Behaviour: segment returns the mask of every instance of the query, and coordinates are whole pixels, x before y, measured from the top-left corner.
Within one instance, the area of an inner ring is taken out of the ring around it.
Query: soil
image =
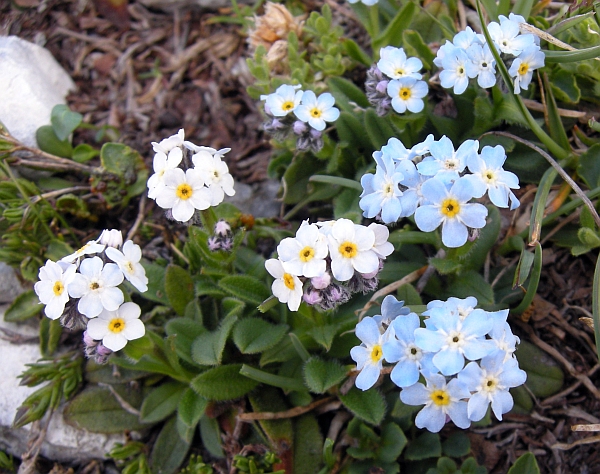
[[[230,9],[210,10],[202,9],[192,2],[162,0],[151,7],[132,1],[120,10],[113,6],[124,2],[117,0],[15,0],[0,3],[0,35],[15,35],[47,47],[74,80],[78,89],[68,97],[69,106],[84,115],[84,122],[99,126],[110,126],[119,131],[118,140],[140,151],[151,168],[151,143],[174,134],[181,128],[185,128],[186,138],[197,144],[219,148],[228,147],[235,150],[226,157],[231,171],[238,182],[255,183],[265,179],[271,147],[260,129],[262,119],[255,103],[244,90],[253,81],[245,65],[248,49],[246,38],[239,25],[218,21],[218,16],[231,14]],[[564,389],[558,394],[535,402],[534,410],[528,415],[506,415],[503,422],[469,430],[473,450],[479,462],[495,473],[505,473],[517,457],[528,450],[535,454],[542,473],[599,473],[600,469],[599,437],[584,431],[572,431],[572,425],[600,424],[599,366],[593,342],[593,331],[578,318],[590,316],[595,256],[588,254],[574,258],[567,249],[556,248],[545,242],[543,275],[533,307],[519,320],[510,320],[515,332],[524,340],[531,342],[556,359],[565,373]],[[361,43],[364,35],[346,9],[344,18]],[[74,137],[76,141],[92,141],[94,132]],[[99,472],[97,467],[80,466],[78,472]],[[317,9],[322,2],[312,2]]]

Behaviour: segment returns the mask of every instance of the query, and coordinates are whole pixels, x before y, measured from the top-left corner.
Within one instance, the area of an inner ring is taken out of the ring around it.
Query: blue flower
[[[451,140],[444,135],[439,141],[433,141],[429,147],[431,156],[425,157],[417,166],[418,172],[426,176],[433,176],[447,183],[454,181],[459,178],[460,174],[464,171],[469,157],[477,154],[479,143],[477,140],[467,140],[455,151]]]
[[[400,198],[403,194],[398,185],[404,176],[397,171],[394,163],[392,159],[383,155],[381,152],[375,152],[374,155],[377,165],[375,174],[365,174],[361,179],[361,183],[363,190],[359,204],[360,208],[364,211],[363,215],[371,219],[381,213],[381,218],[384,223],[392,223],[397,221],[402,212],[402,208]]]
[[[372,318],[377,322],[383,332],[398,316],[403,316],[407,315],[411,312],[409,308],[405,306],[403,301],[399,301],[392,295],[387,295],[382,302],[381,307],[381,315],[376,315]]]
[[[382,368],[383,358],[383,354],[382,347],[392,334],[390,330],[382,334],[376,321],[371,317],[365,317],[362,321],[357,324],[355,333],[362,343],[360,346],[356,346],[351,349],[350,354],[352,358],[357,364],[357,368],[360,372],[355,381],[356,386],[362,390],[366,390],[370,388],[377,382]]]
[[[518,368],[518,361],[514,357],[504,361],[500,353],[495,356],[485,357],[481,360],[480,365],[474,362],[469,363],[457,376],[458,380],[464,384],[473,393],[468,402],[468,418],[472,421],[479,421],[484,417],[490,404],[494,413],[498,420],[502,420],[502,415],[512,409],[514,401],[508,389],[524,384],[527,378],[526,372]]]
[[[467,413],[467,402],[462,400],[469,397],[470,393],[464,384],[456,378],[447,383],[444,376],[437,374],[426,378],[427,386],[417,383],[401,391],[400,396],[401,401],[409,405],[426,405],[419,413],[415,420],[415,425],[419,428],[425,428],[434,433],[439,432],[445,426],[447,415],[459,428],[467,428],[471,425]]]
[[[424,102],[422,99],[428,94],[428,87],[426,81],[421,81],[411,77],[400,77],[402,78],[392,80],[388,83],[387,90],[388,95],[392,98],[392,107],[396,112],[401,113],[408,111],[415,113],[422,111],[424,107]]]
[[[392,79],[399,79],[403,77],[410,77],[419,80],[423,77],[419,72],[422,69],[423,65],[421,60],[415,57],[407,58],[403,48],[386,49],[386,54],[378,61],[377,65],[378,69]]]
[[[426,328],[419,328],[415,330],[415,342],[424,352],[434,352],[433,363],[445,376],[454,375],[463,369],[465,356],[468,360],[477,360],[495,351],[495,345],[485,337],[492,327],[492,321],[488,318],[487,313],[481,310],[475,310],[463,319],[456,313],[449,312],[442,306],[431,310],[430,322]]]
[[[516,349],[516,345],[520,342],[519,338],[513,334],[510,326],[507,321],[509,310],[504,310],[493,312],[488,312],[488,316],[493,322],[492,328],[488,333],[496,347],[497,352],[500,353],[505,361],[512,357]],[[492,355],[496,355],[495,351]]]
[[[429,146],[435,141],[433,135],[430,133],[424,141],[416,144],[408,150],[399,139],[393,137],[388,140],[388,143],[381,148],[381,152],[385,156],[389,156],[396,162],[400,162],[406,160],[413,160],[416,158],[429,153]]]
[[[477,77],[478,85],[483,88],[489,88],[496,84],[495,60],[488,45],[486,44],[482,46],[478,44],[472,44],[466,51],[470,60],[467,64],[467,74],[471,77]]]
[[[465,176],[470,182],[473,187],[474,193],[474,197],[481,197],[487,192],[492,203],[498,207],[507,208],[510,199],[510,209],[513,210],[519,206],[519,201],[510,189],[519,189],[519,182],[518,178],[514,173],[504,170],[502,167],[506,159],[505,149],[500,145],[494,147],[486,146],[481,150],[481,155],[475,154],[468,156],[467,161],[467,165],[472,174]]]
[[[467,203],[473,196],[473,190],[468,181],[463,178],[456,180],[450,189],[441,181],[435,177],[426,181],[421,187],[422,194],[431,204],[420,206],[415,212],[415,222],[419,229],[425,232],[431,232],[442,224],[442,242],[448,247],[460,247],[466,243],[468,236],[468,231],[467,227],[480,229],[485,226],[488,210],[480,203]]]
[[[439,75],[441,84],[444,88],[453,88],[453,92],[456,94],[462,94],[466,89],[469,83],[469,77],[476,77],[474,76],[470,76],[467,66],[469,59],[467,53],[462,48],[453,48],[445,53],[445,55],[442,61],[442,70]]]
[[[390,375],[392,381],[399,387],[403,388],[408,387],[418,382],[419,376],[423,367],[425,373],[432,374],[439,372],[432,364],[433,353],[424,353],[422,349],[415,344],[414,330],[420,327],[420,318],[414,313],[409,314],[397,317],[392,322],[392,327],[395,337],[391,337],[383,346],[383,353],[384,357],[387,362],[396,364]]]

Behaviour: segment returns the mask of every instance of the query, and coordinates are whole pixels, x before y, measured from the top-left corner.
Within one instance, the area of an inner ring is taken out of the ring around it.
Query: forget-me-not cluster
[[[434,60],[434,64],[442,69],[439,75],[441,85],[446,88],[452,88],[455,94],[462,94],[469,84],[470,79],[476,79],[479,86],[483,88],[489,88],[495,85],[497,81],[496,72],[496,61],[484,36],[476,33],[468,27],[455,35],[452,42],[448,41],[440,47]],[[493,43],[509,70],[515,94],[519,94],[522,88],[527,90],[532,79],[533,71],[544,66],[545,57],[539,46],[539,38],[531,33],[521,34],[520,24],[526,23],[524,17],[510,13],[508,18],[502,15],[499,16],[500,23],[492,22],[487,27]]]
[[[448,247],[459,247],[465,244],[469,236],[469,229],[479,229],[485,226],[488,211],[484,205],[471,201],[486,195],[495,206],[513,209],[519,206],[519,201],[511,190],[519,188],[518,176],[502,168],[506,158],[505,150],[501,145],[484,147],[479,154],[479,141],[467,140],[456,149],[450,139],[444,135],[439,141],[430,136],[408,150],[399,139],[392,137],[382,149],[373,153],[376,164],[375,174],[364,174],[361,179],[363,190],[359,204],[366,218],[378,218],[386,224],[391,224],[404,217],[414,216],[417,227],[424,232],[430,232],[442,226],[442,242]]]
[[[384,362],[394,365],[389,378],[401,389],[400,398],[407,405],[424,405],[415,420],[416,427],[439,432],[449,418],[460,428],[468,428],[471,423],[482,419],[490,406],[495,416],[501,421],[503,415],[512,409],[514,402],[509,390],[526,382],[526,373],[519,368],[514,352],[519,340],[512,332],[507,322],[508,310],[489,312],[477,307],[477,300],[473,296],[465,299],[450,298],[446,301],[435,300],[428,304],[424,316],[424,327],[422,327],[421,318],[390,294],[382,302],[381,315],[366,317],[356,325],[356,335],[362,343],[351,349],[351,356],[357,364],[358,375],[354,383],[359,389],[368,390],[379,380]]]
[[[422,78],[420,71],[423,66],[422,62],[419,58],[407,56],[403,48],[388,46],[380,49],[380,60],[368,70],[365,85],[366,95],[371,105],[373,105],[378,115],[383,116],[392,108],[398,113],[403,113],[407,111],[415,113],[422,111],[424,107],[423,98],[428,94],[428,84]]]

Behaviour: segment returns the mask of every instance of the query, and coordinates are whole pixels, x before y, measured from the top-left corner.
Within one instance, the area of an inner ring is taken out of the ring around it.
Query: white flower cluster
[[[428,94],[428,86],[426,82],[421,80],[423,75],[419,72],[423,66],[422,61],[415,57],[407,57],[403,48],[388,46],[380,49],[380,60],[367,73],[367,80],[365,84],[366,94],[369,101],[376,109],[377,114],[382,116],[386,114],[391,106],[398,113],[412,112],[416,113],[422,111],[424,107],[423,98]]]
[[[42,304],[46,305],[44,309],[45,315],[54,320],[60,318],[62,325],[68,328],[86,327],[86,351],[91,345],[95,349],[91,354],[101,356],[95,360],[104,360],[110,352],[122,349],[129,340],[136,339],[144,335],[145,329],[139,318],[142,310],[134,303],[124,303],[124,294],[118,286],[126,279],[141,292],[147,291],[148,279],[140,262],[142,255],[140,247],[129,240],[124,243],[121,232],[113,229],[103,231],[98,240],[90,241],[77,251],[56,262],[48,260],[39,272],[39,281],[34,285],[34,289]]]
[[[266,260],[265,267],[275,279],[272,288],[273,294],[283,303],[287,303],[290,310],[297,311],[302,300],[323,310],[329,310],[347,301],[352,293],[373,291],[378,284],[377,275],[382,267],[382,261],[393,252],[393,245],[388,242],[389,230],[385,226],[374,223],[367,227],[354,223],[348,219],[310,224],[306,221],[302,223],[294,238],[283,239],[277,247],[278,259]],[[309,282],[303,291],[304,280]]]
[[[476,298],[437,300],[430,302],[422,316],[426,317],[423,328],[419,316],[389,294],[382,303],[380,315],[365,318],[356,325],[356,334],[362,344],[351,349],[351,356],[357,364],[358,375],[355,382],[358,389],[367,390],[379,380],[384,361],[394,365],[389,378],[401,389],[400,398],[406,405],[425,405],[415,419],[416,426],[434,432],[439,432],[449,419],[462,428],[467,428],[484,417],[490,405],[496,417],[501,420],[503,415],[512,409],[514,403],[509,389],[524,384],[527,374],[519,368],[514,352],[519,339],[512,332],[507,320],[508,310],[488,312],[478,308]]]
[[[152,143],[155,154],[153,163],[154,173],[148,180],[148,196],[155,201],[161,208],[169,210],[173,219],[182,222],[187,222],[192,218],[196,210],[204,210],[222,202],[226,193],[229,197],[235,194],[233,178],[229,172],[228,166],[222,159],[225,153],[230,152],[229,148],[218,150],[209,147],[199,146],[184,140],[184,131],[182,128],[177,134],[165,139],[158,143]]]
[[[265,102],[265,110],[268,120],[264,125],[264,130],[279,139],[284,139],[292,133],[297,137],[296,148],[301,151],[309,149],[318,152],[323,146],[322,132],[326,127],[326,122],[334,122],[340,116],[340,110],[334,107],[335,99],[330,93],[323,93],[317,97],[314,92],[309,90],[305,91],[300,90],[301,85],[280,85],[273,94],[260,96]]]
[[[454,38],[452,42],[448,41],[438,50],[434,63],[441,68],[440,77],[441,85],[446,88],[453,88],[454,94],[462,94],[466,89],[469,83],[469,79],[476,78],[479,86],[483,88],[489,88],[496,84],[496,62],[490,48],[482,34],[477,34],[468,26],[464,31],[459,32]],[[507,17],[499,15],[500,23],[492,22],[487,27],[495,47],[501,54],[502,59],[506,62],[513,84],[515,94],[519,94],[522,89],[527,89],[532,79],[533,71],[544,66],[545,57],[539,46],[539,38],[531,33],[521,34],[520,24],[526,23],[523,16],[511,14]]]

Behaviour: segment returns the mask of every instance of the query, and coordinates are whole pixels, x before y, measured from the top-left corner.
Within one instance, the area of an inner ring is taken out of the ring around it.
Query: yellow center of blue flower
[[[183,184],[178,185],[176,189],[176,195],[179,199],[184,200],[186,200],[192,197],[193,191],[190,185],[186,183],[181,183]]]
[[[450,218],[454,218],[460,211],[460,206],[457,200],[452,198],[448,198],[443,201],[441,207],[441,213]]]
[[[440,389],[436,390],[435,390],[431,393],[430,397],[434,404],[438,406],[445,406],[449,404],[450,402],[450,397],[447,391]]]
[[[294,107],[294,102],[290,101],[285,101],[281,106],[282,110],[287,111],[289,111],[293,109]]]
[[[381,358],[382,358],[383,354],[381,345],[377,344],[372,347],[370,356],[373,363],[378,363]]]
[[[518,74],[520,75],[524,75],[528,72],[529,68],[529,66],[527,63],[523,62],[522,62],[519,67],[518,70]]]
[[[303,262],[307,262],[313,259],[315,252],[313,248],[309,246],[305,246],[300,252],[300,260]]]
[[[310,113],[313,118],[317,118],[321,117],[322,113],[323,112],[319,109],[315,107],[316,108],[311,109]]]
[[[412,94],[412,92],[410,88],[406,87],[402,87],[399,91],[398,96],[403,100],[407,100],[411,98]]]

